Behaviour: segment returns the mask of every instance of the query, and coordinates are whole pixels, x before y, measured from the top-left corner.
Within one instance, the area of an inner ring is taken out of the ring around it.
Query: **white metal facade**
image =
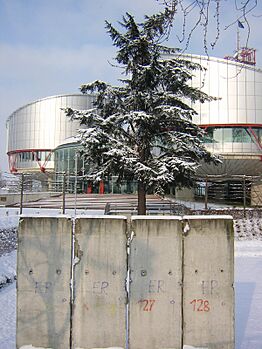
[[[37,170],[54,169],[54,164],[52,151],[66,139],[76,134],[76,131],[79,127],[79,123],[75,121],[70,121],[61,108],[69,107],[82,110],[88,109],[92,107],[92,103],[93,97],[89,95],[72,94],[70,95],[61,95],[44,98],[23,106],[10,115],[7,121],[7,152],[9,159],[9,163],[11,172],[17,172],[27,170]]]
[[[238,127],[250,126],[256,128],[262,128],[262,70],[248,65],[228,60],[203,56],[187,55],[193,61],[201,64],[206,70],[197,73],[193,78],[192,85],[200,88],[209,95],[217,98],[217,100],[203,104],[197,103],[193,106],[198,114],[194,120],[197,124],[205,126],[230,127]],[[214,143],[212,149],[219,152],[242,152],[261,153],[261,149],[257,144],[245,142],[239,142],[243,144],[228,144],[238,142],[229,142],[230,138],[230,131],[226,134],[221,134],[220,144]]]
[[[194,55],[180,56],[200,64],[206,70],[196,71],[192,81],[192,86],[200,88],[209,95],[218,98],[214,101],[203,103],[196,103],[192,106],[198,113],[194,121],[205,129],[210,138],[205,145],[210,151],[223,155],[224,161],[223,165],[217,167],[207,166],[202,166],[202,172],[209,174],[247,174],[254,175],[261,174],[262,168],[262,70],[250,65],[224,59]],[[7,148],[11,172],[29,170],[54,169],[54,164],[52,152],[58,145],[63,144],[66,139],[74,135],[79,127],[78,122],[71,122],[61,109],[68,107],[79,109],[89,109],[92,105],[92,96],[88,95],[72,94],[44,98],[22,107],[14,112],[7,120],[8,143]]]
[[[202,71],[196,71],[192,81],[192,86],[197,87],[209,95],[217,98],[217,100],[204,103],[196,103],[192,106],[198,113],[194,120],[199,125],[207,131],[207,133],[214,141],[207,140],[206,146],[211,152],[221,154],[224,159],[223,165],[217,167],[211,166],[203,166],[201,171],[207,174],[226,174],[230,175],[235,174],[257,175],[262,173],[262,163],[261,159],[262,153],[262,70],[250,65],[244,64],[229,60],[204,56],[190,55],[185,55],[184,57],[198,63],[205,69]]]

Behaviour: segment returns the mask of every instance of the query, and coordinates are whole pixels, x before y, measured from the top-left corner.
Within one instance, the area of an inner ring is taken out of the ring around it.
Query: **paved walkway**
[[[132,212],[136,211],[137,207],[137,196],[129,194],[78,194],[75,198],[75,194],[66,194],[65,201],[65,209],[72,209],[76,207],[77,209],[94,210],[105,210],[106,206],[110,211],[110,213],[119,212]],[[157,196],[153,195],[147,195],[147,210],[151,212],[161,211],[172,212],[176,204],[167,199],[163,199]],[[31,202],[25,202],[22,207],[29,208],[61,208],[63,204],[63,199],[62,195],[52,196],[52,197]],[[19,204],[16,204],[15,207],[19,207]]]

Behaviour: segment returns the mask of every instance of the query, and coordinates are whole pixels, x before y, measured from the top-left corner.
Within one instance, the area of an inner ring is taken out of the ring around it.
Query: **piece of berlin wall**
[[[137,216],[132,218],[131,225],[134,236],[130,246],[130,277],[131,281],[130,285],[129,328],[129,349],[149,348],[153,349],[164,348],[181,349],[182,327],[181,306],[182,288],[181,284],[182,278],[182,223],[180,217],[142,216]]]
[[[71,265],[71,235],[72,225],[71,220],[67,217],[55,218],[57,217],[31,217],[23,216],[20,220],[18,232],[17,275],[17,332],[16,336],[17,348],[30,344],[36,347],[40,347],[60,349],[69,348],[70,334],[70,287]]]
[[[231,216],[189,216],[184,218],[183,266],[183,343],[185,347],[216,349],[234,349],[234,290],[233,286],[234,278],[234,244],[233,221]]]
[[[73,315],[73,348],[90,348],[125,347],[126,341],[126,296],[125,284],[127,269],[126,243],[127,223],[125,217],[101,216],[85,218],[77,217],[75,227],[75,251],[76,255],[75,266],[75,297]]]

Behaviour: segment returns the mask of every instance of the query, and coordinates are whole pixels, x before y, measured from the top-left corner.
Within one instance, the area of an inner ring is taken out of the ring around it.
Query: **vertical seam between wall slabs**
[[[125,317],[126,323],[126,341],[125,346],[126,344],[126,349],[129,349],[130,339],[130,286],[132,281],[131,278],[131,268],[130,270],[131,262],[131,246],[133,239],[135,235],[131,221],[131,217],[129,220],[127,217],[126,222],[126,239],[127,237],[126,246],[126,262],[127,260],[126,269],[126,308],[125,306],[126,314],[126,319]]]
[[[181,248],[181,348],[183,348],[184,344],[184,237],[185,239],[184,235],[183,230],[184,232],[184,222],[182,219],[181,224],[181,231],[182,235]]]
[[[181,298],[181,349],[183,349],[184,345],[184,277],[185,257],[185,239],[186,237],[189,233],[190,229],[189,220],[183,217],[182,216],[181,225],[181,234],[182,238],[181,247],[182,251],[181,252]]]
[[[75,258],[75,230],[76,220],[74,216],[71,221],[72,221],[71,241],[71,264],[70,283],[70,339],[69,348],[72,349],[73,347],[73,319],[74,303],[74,299],[75,291],[74,293],[75,281],[74,269],[75,263],[74,264]]]

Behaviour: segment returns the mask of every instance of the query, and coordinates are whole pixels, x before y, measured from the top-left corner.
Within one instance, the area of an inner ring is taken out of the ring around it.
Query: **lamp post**
[[[77,204],[77,181],[78,165],[78,154],[76,150],[75,155],[75,177],[74,186],[75,202],[74,214],[76,217],[77,206],[76,208]]]

